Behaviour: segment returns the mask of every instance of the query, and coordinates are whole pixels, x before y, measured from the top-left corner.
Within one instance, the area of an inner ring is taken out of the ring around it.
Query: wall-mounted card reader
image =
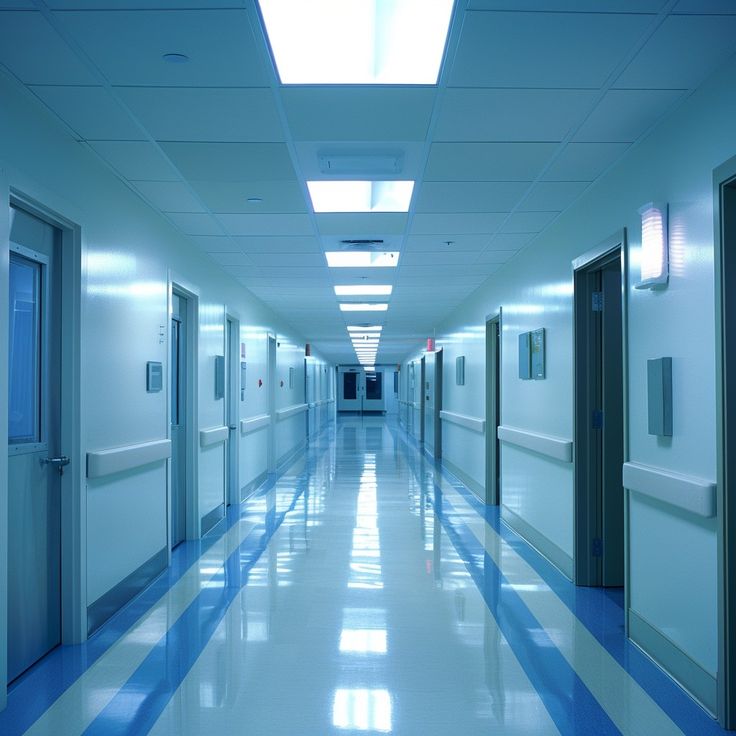
[[[673,430],[672,381],[672,357],[664,357],[647,361],[647,387],[648,409],[648,433],[657,436],[672,436]]]
[[[163,387],[163,367],[161,362],[153,362],[149,361],[146,365],[146,391],[150,393],[155,392],[160,392]]]

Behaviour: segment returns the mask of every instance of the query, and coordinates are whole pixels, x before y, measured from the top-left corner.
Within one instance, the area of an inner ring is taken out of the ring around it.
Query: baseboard
[[[558,546],[526,521],[503,505],[501,515],[503,521],[553,564],[567,577],[571,580],[573,579],[573,559]]]
[[[717,708],[717,679],[694,661],[666,636],[633,610],[629,608],[629,635],[631,640],[660,666],[698,701],[714,716]]]
[[[225,515],[225,506],[224,503],[219,505],[205,515],[201,520],[201,535],[203,536],[213,528]]]
[[[240,489],[240,501],[242,502],[246,500],[264,483],[268,476],[268,471],[264,471]]]
[[[442,466],[455,476],[469,489],[475,494],[482,503],[485,503],[485,490],[484,486],[471,477],[460,468],[450,461],[444,458],[441,461]]]
[[[277,468],[276,472],[279,473],[284,472],[289,464],[293,462],[298,456],[306,450],[307,444],[307,439],[301,441],[293,448],[279,458],[276,464]]]
[[[164,547],[123,580],[87,607],[87,626],[88,634],[91,634],[109,619],[128,602],[151,583],[167,566],[168,562],[167,548]]]

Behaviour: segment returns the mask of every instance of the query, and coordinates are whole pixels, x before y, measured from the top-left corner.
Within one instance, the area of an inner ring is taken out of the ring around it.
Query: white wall
[[[15,82],[0,73],[0,169],[4,169],[10,187],[80,226],[82,235],[83,451],[87,452],[165,438],[168,433],[167,392],[145,393],[145,362],[161,361],[168,376],[168,275],[199,296],[198,430],[225,425],[225,402],[214,397],[214,356],[225,354],[225,309],[241,320],[241,340],[246,343],[248,370],[245,402],[239,402],[241,419],[267,412],[266,333],[279,335],[277,378],[288,380],[289,366],[295,369],[294,389],[276,388],[277,408],[304,402],[304,340],[158,215],[103,166],[84,144],[73,140],[43,108],[29,98]],[[88,588],[81,607],[93,602],[167,545],[167,486],[165,461],[85,484],[87,514],[80,522],[88,545],[84,571]],[[225,470],[222,444],[199,451],[199,512],[201,517],[222,502]],[[265,431],[239,436],[240,478],[243,486],[266,470]],[[304,442],[304,414],[295,420],[284,423],[277,433],[276,457]],[[2,293],[7,295],[7,270],[2,271]],[[7,228],[3,228],[1,245],[7,255]]]
[[[630,460],[710,480],[716,477],[714,358],[715,352],[713,250],[714,246],[712,170],[736,153],[736,64],[733,59],[644,141],[628,151],[623,160],[523,252],[497,272],[437,328],[437,346],[445,349],[445,365],[452,368],[455,356],[466,355],[466,384],[457,387],[452,379],[444,382],[444,409],[480,417],[484,416],[485,319],[503,308],[501,424],[573,440],[572,329],[572,260],[625,226],[628,232],[631,270],[629,297]],[[714,520],[701,520],[632,494],[630,539],[632,608],[708,672],[715,675],[717,663],[716,537]],[[502,498],[505,505],[570,556],[573,548],[573,467],[505,444],[502,448]],[[642,227],[636,210],[651,199],[669,202],[671,234],[671,276],[668,288],[660,292],[633,290],[637,278]],[[646,359],[673,356],[674,436],[666,441],[647,434]],[[462,427],[445,423],[443,430],[443,456],[462,469],[480,485],[484,484],[484,437]],[[524,382],[517,377],[517,334],[541,327],[547,328],[547,379]]]

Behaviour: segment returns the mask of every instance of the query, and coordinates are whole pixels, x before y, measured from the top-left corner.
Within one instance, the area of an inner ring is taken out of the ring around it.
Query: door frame
[[[715,169],[713,174],[714,230],[714,267],[716,346],[716,420],[717,454],[717,517],[718,643],[717,712],[719,723],[726,729],[736,728],[736,624],[736,588],[731,579],[736,568],[736,504],[726,491],[734,471],[726,460],[736,449],[736,418],[736,398],[732,385],[730,394],[727,385],[729,363],[732,371],[736,370],[736,324],[727,324],[726,309],[733,308],[726,287],[727,278],[736,276],[735,256],[727,252],[725,241],[724,216],[724,188],[729,185],[736,185],[736,155]],[[736,231],[736,215],[732,228]]]
[[[240,474],[239,470],[240,440],[240,330],[241,321],[237,313],[230,309],[226,308],[225,313],[225,342],[228,377],[226,391],[227,403],[226,408],[225,425],[229,427],[226,455],[226,475],[227,479],[226,500],[226,505],[240,505]]]
[[[276,387],[277,365],[277,338],[275,333],[269,331],[266,335],[267,353],[267,368],[268,412],[270,419],[267,432],[267,452],[268,456],[267,469],[268,474],[276,472],[276,430],[275,426],[276,420]]]
[[[500,466],[501,461],[500,444],[497,434],[497,429],[501,424],[501,352],[502,348],[501,331],[501,325],[502,313],[500,308],[497,314],[486,315],[485,374],[485,452],[486,456],[485,471],[485,503],[489,505],[500,505],[501,501]],[[488,340],[491,333],[495,336],[493,340]]]
[[[439,347],[434,353],[434,413],[433,422],[434,436],[433,441],[434,459],[439,461],[442,457],[442,421],[441,417],[443,393],[443,365],[444,353],[443,348]]]
[[[423,353],[420,359],[420,386],[419,419],[420,428],[418,440],[421,446],[424,444],[425,434],[425,429],[424,425],[425,421],[426,399],[426,375],[425,371],[426,357]]]
[[[10,232],[9,207],[14,204],[61,231],[58,266],[61,270],[61,372],[62,392],[66,400],[61,403],[60,452],[72,459],[61,478],[61,644],[83,643],[87,637],[86,582],[86,503],[85,482],[86,455],[81,441],[84,435],[81,388],[83,376],[82,359],[82,250],[80,226],[33,198],[11,187],[4,171],[0,171],[0,290],[4,295],[0,300],[0,344],[8,345],[9,236]],[[7,646],[8,474],[8,452],[0,452],[0,573],[0,710],[5,706],[7,693]],[[0,416],[0,445],[7,448],[8,406],[4,401]],[[8,372],[7,359],[0,362],[0,392],[6,397],[8,390]]]
[[[625,229],[621,229],[572,262],[573,304],[573,402],[574,492],[574,529],[573,554],[574,582],[578,585],[590,585],[592,552],[590,543],[592,518],[586,501],[588,497],[584,490],[590,469],[586,453],[581,451],[592,431],[590,419],[580,398],[582,390],[587,390],[589,383],[583,379],[588,364],[580,360],[580,356],[586,356],[587,334],[580,330],[578,313],[590,306],[580,302],[578,295],[578,279],[596,262],[619,253],[621,270],[622,384],[623,410],[623,462],[629,461],[628,348],[628,255]],[[630,584],[629,551],[629,500],[627,491],[623,489],[624,497],[623,526],[624,567],[625,627],[628,636]]]
[[[175,291],[186,300],[186,361],[187,383],[185,392],[186,418],[185,469],[186,473],[185,502],[186,523],[185,528],[185,540],[196,540],[202,535],[199,514],[198,481],[199,438],[198,431],[198,351],[199,327],[199,289],[169,269],[167,292],[169,325],[173,314],[173,292]],[[171,519],[172,497],[171,458],[167,463],[167,536],[168,564],[171,563]],[[167,438],[171,441],[171,429],[170,422],[172,397],[171,390],[171,381],[167,380]],[[170,375],[170,333],[167,329],[167,375]]]

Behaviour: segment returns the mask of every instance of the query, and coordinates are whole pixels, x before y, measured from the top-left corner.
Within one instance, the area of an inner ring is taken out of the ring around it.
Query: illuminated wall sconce
[[[668,205],[664,203],[649,202],[638,210],[642,220],[641,279],[639,283],[635,284],[636,289],[652,289],[663,288],[667,285],[669,273],[668,252],[669,248],[668,239]]]

